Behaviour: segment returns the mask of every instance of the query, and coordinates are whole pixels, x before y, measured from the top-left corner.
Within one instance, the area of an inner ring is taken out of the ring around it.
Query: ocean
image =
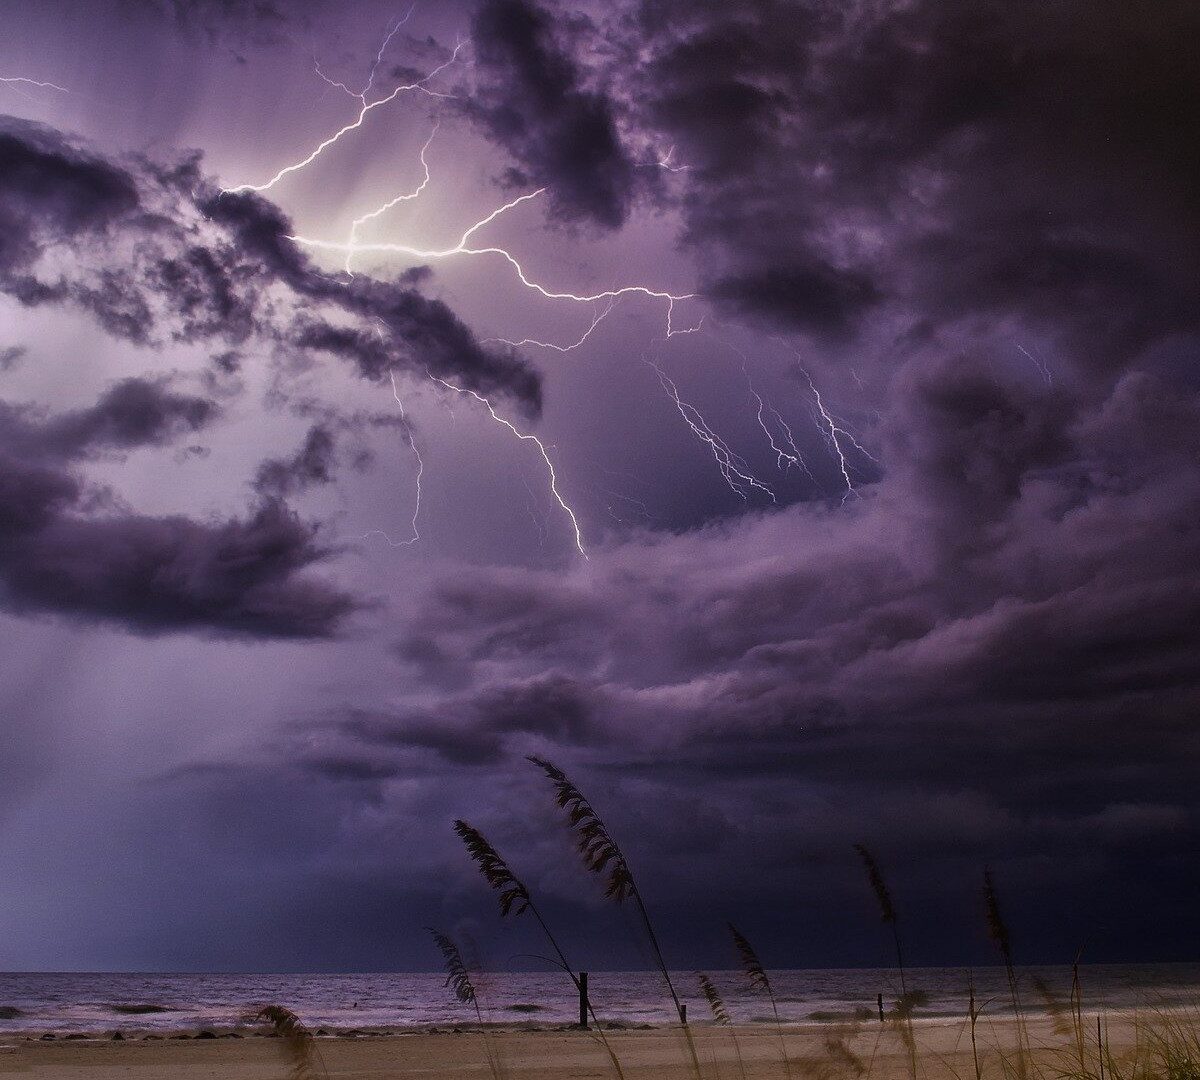
[[[295,1011],[310,1028],[401,1030],[476,1024],[474,1010],[455,1001],[441,973],[287,974],[0,973],[0,1034],[157,1032],[236,1027],[254,1005],[281,1004]],[[889,1004],[898,995],[895,971],[867,969],[817,969],[770,972],[782,1020],[793,1023],[875,1016],[877,993]],[[1200,1003],[1200,964],[1090,965],[1081,968],[1086,1011],[1122,1012],[1141,1007],[1173,1008]],[[493,973],[474,976],[485,1023],[554,1026],[575,1022],[579,1010],[573,986],[561,973]],[[932,1019],[965,1016],[970,978],[987,1019],[1012,1012],[1004,969],[914,968],[907,973],[909,986],[928,995],[915,1016]],[[649,972],[595,972],[590,975],[591,998],[598,1017],[628,1026],[669,1024],[675,1017],[660,976]],[[710,972],[735,1022],[755,1023],[771,1019],[769,1002],[751,990],[742,972]],[[1036,1014],[1048,1007],[1039,983],[1064,1002],[1070,990],[1071,970],[1065,967],[1019,968],[1023,1010]],[[673,976],[693,1023],[711,1019],[693,971]]]

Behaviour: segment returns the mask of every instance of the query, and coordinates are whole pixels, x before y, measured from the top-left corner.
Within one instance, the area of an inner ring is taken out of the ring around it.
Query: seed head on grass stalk
[[[445,985],[453,991],[455,997],[460,1003],[473,1005],[477,1011],[479,1007],[475,989],[468,970],[457,945],[450,937],[432,927],[426,927],[443,956],[447,973]]]
[[[995,941],[1007,968],[1012,969],[1012,957],[1010,935],[1002,916],[993,877],[990,869],[985,869],[983,877],[983,890],[989,937]]]
[[[283,1046],[290,1063],[289,1080],[311,1080],[328,1075],[314,1046],[312,1034],[295,1013],[283,1006],[277,1005],[266,1005],[249,1014],[246,1018],[252,1023],[269,1025],[273,1033],[283,1039]]]
[[[996,944],[1004,962],[1016,1024],[1018,1046],[1017,1051],[1017,1070],[1020,1080],[1024,1080],[1027,1070],[1026,1051],[1027,1041],[1021,1009],[1009,932],[1002,915],[994,880],[990,869],[985,869],[983,876],[983,893],[988,931],[990,937]]]
[[[889,889],[873,853],[864,844],[855,844],[854,848],[862,861],[867,874],[870,886],[876,897],[880,909],[881,921],[890,927],[896,952],[902,995],[907,995],[906,976],[902,949],[898,928],[898,917]]]
[[[607,875],[605,897],[619,904],[632,898],[638,910],[661,972],[682,1021],[683,1012],[642,898],[623,854],[602,820],[582,793],[561,769],[545,759],[530,755],[527,760],[542,770],[554,785],[557,805],[566,811],[568,823],[576,834],[577,846],[588,872]]]
[[[714,1020],[718,1024],[727,1026],[731,1024],[731,1019],[723,1000],[711,979],[707,974],[697,972],[697,977],[702,993],[709,1007]]]
[[[697,971],[697,977],[701,990],[716,1024],[730,1028],[730,1036],[733,1046],[741,1080],[746,1080],[746,1072],[736,1032],[732,1030],[730,1014],[715,985],[707,974]]]
[[[912,1013],[915,1007],[922,1002],[923,995],[916,991],[910,992],[907,985],[902,946],[898,928],[898,918],[891,894],[874,854],[862,843],[853,845],[867,872],[868,881],[878,903],[882,922],[890,927],[896,954],[901,994],[894,1011],[900,1036],[907,1054],[910,1077],[915,1080],[917,1073],[917,1061],[914,1029],[912,1023]]]
[[[736,927],[733,923],[729,922],[728,927],[743,967],[754,990],[765,993],[770,1002],[775,1021],[780,1044],[780,1051],[786,1075],[790,1078],[791,1072],[786,1046],[783,1034],[782,1023],[768,975],[755,950],[749,941]]]
[[[580,790],[559,767],[543,758],[530,755],[527,760],[545,773],[554,786],[557,805],[566,811],[568,822],[576,834],[578,849],[588,870],[597,874],[607,874],[606,897],[619,904],[630,898],[634,902],[658,966],[678,1015],[689,1053],[693,1074],[699,1080],[701,1070],[693,1039],[687,1024],[685,1010],[676,991],[646,906],[623,854],[602,820]]]
[[[498,892],[502,918],[512,913],[519,915],[530,907],[529,892],[525,886],[513,873],[505,861],[479,831],[461,819],[454,822],[454,829],[463,841],[472,860],[476,862],[487,883]]]
[[[524,884],[511,869],[508,864],[477,828],[460,819],[454,822],[454,829],[466,846],[469,856],[477,865],[488,884],[499,893],[500,912],[502,919],[511,914],[518,916],[528,911],[537,923],[555,955],[555,961],[570,979],[577,991],[581,989],[581,982]],[[623,1070],[603,1031],[589,999],[588,1011],[596,1027],[598,1037],[619,1080],[623,1080]]]
[[[542,758],[531,756],[527,760],[544,771],[554,784],[557,804],[567,812],[568,822],[577,834],[577,845],[589,872],[608,874],[605,897],[621,903],[636,892],[632,875],[623,854],[604,824],[582,793],[557,766]]]
[[[466,964],[457,945],[453,939],[432,927],[426,927],[443,956],[447,973],[445,985],[452,990],[457,1001],[473,1006],[484,1043],[486,1056],[493,1080],[503,1080],[503,1073],[498,1056],[494,1050],[487,1030],[484,1025],[480,1003]]]

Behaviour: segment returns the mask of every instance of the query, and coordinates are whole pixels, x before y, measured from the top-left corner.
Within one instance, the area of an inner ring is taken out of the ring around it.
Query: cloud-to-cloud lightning
[[[490,400],[472,389],[457,386],[443,379],[430,375],[432,380],[457,393],[468,395],[483,404],[492,418],[508,429],[520,440],[533,443],[537,448],[548,470],[552,495],[569,519],[574,536],[575,547],[584,558],[588,558],[583,542],[581,530],[576,514],[569,504],[565,501],[559,489],[557,473],[545,446],[537,436],[521,431],[508,420],[498,414]]]
[[[394,242],[355,243],[327,241],[296,234],[288,237],[295,242],[314,249],[343,253],[348,256],[358,253],[401,255],[422,262],[445,259],[457,256],[499,256],[511,265],[522,285],[548,299],[587,303],[613,299],[636,294],[667,301],[667,336],[690,332],[693,328],[678,330],[672,326],[674,303],[696,297],[694,293],[677,294],[640,284],[625,285],[589,293],[576,293],[542,285],[529,277],[521,262],[506,248],[495,246],[473,247],[470,243],[472,236],[502,215],[545,194],[546,189],[540,188],[515,198],[494,209],[466,229],[454,245],[441,248],[423,248],[409,244]]]
[[[420,92],[436,98],[446,98],[452,95],[429,89],[427,84],[458,60],[459,55],[468,43],[459,41],[455,46],[450,57],[418,81],[397,86],[391,93],[367,103],[363,92],[362,106],[356,118],[322,141],[303,159],[280,169],[268,180],[260,184],[244,183],[222,189],[227,193],[251,192],[260,193],[269,190],[286,177],[309,166],[329,148],[350,132],[361,128],[370,112],[393,101],[404,92]],[[355,98],[359,95],[350,92]]]
[[[22,87],[51,90],[65,94],[71,93],[68,89],[54,82],[18,76],[0,76],[0,84],[6,85],[22,96],[34,101],[33,95],[26,92]]]
[[[385,36],[377,52],[366,83],[360,91],[353,91],[343,83],[332,79],[324,74],[315,58],[314,63],[316,74],[329,85],[340,90],[357,99],[365,106],[367,105],[366,97],[374,86],[374,81],[386,50],[397,33],[411,18],[417,6],[414,2],[407,13],[394,24]]]
[[[581,347],[591,336],[597,327],[612,311],[617,301],[614,297],[608,303],[604,309],[598,313],[578,340],[565,345],[528,338],[518,341],[497,337],[482,339],[483,343],[495,342],[505,344],[516,347],[536,346],[564,353],[573,351]]]
[[[379,207],[353,220],[350,231],[344,267],[347,273],[351,273],[351,264],[357,239],[358,229],[367,222],[380,216],[400,203],[416,199],[430,183],[431,177],[427,156],[430,147],[439,129],[439,125],[435,123],[434,127],[419,153],[419,159],[423,172],[422,179],[412,191],[398,195]]]
[[[749,473],[747,463],[728,446],[713,430],[695,406],[683,400],[674,381],[656,364],[651,361],[646,361],[656,373],[662,386],[693,433],[710,448],[723,478],[730,488],[744,500],[748,499],[748,489],[756,489],[767,495],[773,503],[777,501],[774,491]]]
[[[405,440],[416,462],[415,487],[415,495],[410,524],[412,535],[408,540],[396,541],[386,532],[380,529],[372,529],[358,538],[366,539],[372,536],[381,536],[391,547],[411,546],[421,539],[419,528],[424,470],[424,463],[402,400],[399,395],[394,373],[390,373],[390,379],[394,399],[399,408]]]
[[[748,372],[744,367],[749,392],[756,402],[756,421],[766,437],[771,450],[776,454],[776,466],[780,469],[789,470],[793,467],[799,467],[810,479],[814,479],[808,466],[795,442],[793,432],[783,417],[774,406],[757,392]],[[764,418],[764,411],[769,411],[773,416],[785,445],[781,446],[776,440],[776,434],[771,431]]]

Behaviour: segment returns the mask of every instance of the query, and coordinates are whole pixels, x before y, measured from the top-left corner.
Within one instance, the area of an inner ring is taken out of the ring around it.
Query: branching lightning
[[[468,395],[484,405],[492,419],[507,428],[520,440],[533,443],[537,447],[549,473],[551,493],[570,521],[577,550],[586,560],[588,557],[583,545],[581,530],[575,513],[559,491],[557,474],[545,446],[537,436],[521,431],[509,421],[497,413],[489,399],[471,389],[457,386],[436,376],[430,375],[430,379],[459,394]]]
[[[1017,342],[1017,349],[1026,356],[1036,367],[1047,385],[1053,385],[1053,380],[1052,374],[1048,366],[1043,361]]]
[[[403,255],[420,262],[438,260],[459,256],[499,256],[511,265],[522,285],[547,299],[591,303],[636,294],[667,301],[667,337],[692,332],[700,327],[675,329],[672,324],[675,302],[695,298],[695,293],[676,294],[639,284],[622,286],[584,294],[555,290],[531,279],[518,259],[506,249],[494,246],[470,247],[471,236],[504,214],[545,194],[546,188],[540,188],[515,198],[494,209],[466,229],[454,245],[442,248],[421,248],[408,244],[392,242],[354,243],[326,241],[294,234],[288,238],[310,248],[349,254],[365,253]]]
[[[423,173],[417,186],[352,219],[347,239],[341,243],[299,235],[289,237],[299,245],[344,255],[344,270],[351,275],[356,254],[401,256],[419,263],[458,257],[497,257],[508,263],[522,286],[548,300],[588,304],[604,304],[578,339],[565,345],[528,336],[520,340],[489,338],[515,347],[538,347],[564,353],[580,348],[623,297],[637,294],[666,304],[666,338],[694,333],[703,328],[703,317],[693,326],[675,327],[675,303],[694,298],[694,293],[677,294],[643,284],[622,285],[589,293],[577,293],[534,281],[516,255],[497,245],[477,245],[473,237],[497,218],[545,194],[544,187],[517,197],[493,209],[465,229],[455,244],[439,248],[427,248],[404,242],[362,242],[359,235],[362,228],[402,202],[414,200],[429,187],[432,175],[427,155],[438,129],[436,124],[418,155]],[[267,191],[287,177],[305,169],[348,134],[362,127],[371,112],[396,100],[401,94],[415,92],[441,98],[452,96],[430,88],[429,83],[458,60],[467,42],[459,42],[449,57],[419,80],[398,86],[389,93],[371,98],[380,66],[392,40],[414,12],[412,8],[390,28],[379,47],[365,84],[357,90],[324,74],[314,57],[315,74],[328,84],[358,101],[357,116],[320,142],[303,158],[282,168],[263,183],[244,183],[222,189],[226,193]],[[775,492],[749,473],[747,464],[720,439],[694,407],[681,399],[674,383],[659,370],[660,381],[695,434],[708,444],[728,485],[745,500],[751,490],[759,490],[775,501]],[[522,431],[497,413],[489,400],[474,391],[435,377],[436,382],[455,393],[470,395],[484,405],[493,419],[510,430],[519,440],[535,443],[548,471],[552,496],[570,520],[577,550],[587,558],[577,515],[559,491],[557,475],[545,445],[536,436]],[[418,525],[423,464],[411,431],[406,428],[407,441],[418,463],[416,503],[412,523],[413,537],[402,544],[415,543],[420,537]],[[671,172],[684,172],[689,166],[675,164],[673,146],[655,160],[658,167]],[[803,463],[799,456],[771,441],[782,461]],[[779,416],[790,447],[796,449],[790,433]],[[403,413],[403,408],[393,380],[393,394]]]
[[[777,501],[774,491],[751,474],[747,463],[728,446],[713,430],[696,407],[681,398],[676,383],[656,364],[647,359],[646,363],[655,371],[664,390],[672,400],[684,421],[696,436],[709,447],[725,482],[744,501],[748,500],[750,488],[761,491],[773,501]]]
[[[859,497],[852,478],[852,465],[847,455],[846,443],[864,457],[874,463],[879,464],[877,459],[859,443],[854,434],[845,427],[843,422],[829,411],[810,373],[801,361],[799,352],[778,335],[775,340],[790,351],[797,361],[797,368],[807,381],[814,408],[814,416],[828,445],[836,457],[846,490],[842,498],[842,503],[852,496]]]
[[[792,430],[780,413],[756,391],[747,369],[743,367],[749,391],[756,402],[756,419],[776,457],[776,468],[786,471],[798,466],[811,480],[815,480],[807,464],[795,442]],[[764,419],[764,410],[769,410],[778,426],[780,436],[785,445],[781,447]]]
[[[686,164],[678,165],[673,164],[673,160],[676,148],[673,144],[668,149],[665,155],[656,161],[657,166],[667,171],[675,173],[691,170],[691,166]]]
[[[572,343],[565,345],[528,338],[518,341],[495,337],[482,339],[481,343],[500,343],[515,347],[535,346],[565,353],[579,348],[586,342],[596,328],[611,312],[617,302],[616,298],[610,299],[605,309],[595,316],[591,323],[578,340]]]
[[[364,539],[374,536],[380,536],[392,547],[411,546],[421,539],[418,525],[421,505],[424,464],[395,381],[395,374],[390,374],[393,396],[399,408],[406,442],[417,463],[415,482],[415,498],[411,521],[412,536],[407,540],[399,541],[393,540],[389,534],[380,529],[372,529],[358,538]]]
[[[450,57],[416,82],[398,86],[389,94],[368,102],[365,97],[367,90],[360,96],[352,91],[346,90],[350,95],[359,99],[362,103],[357,117],[321,142],[303,159],[279,170],[273,177],[261,184],[246,183],[222,189],[226,193],[253,192],[260,193],[270,189],[287,176],[305,168],[318,158],[325,150],[336,143],[345,135],[361,127],[370,112],[394,100],[404,92],[420,92],[436,98],[445,98],[453,96],[432,90],[426,84],[457,61],[460,53],[467,43],[463,41],[456,44]],[[342,84],[333,84],[345,89]]]
[[[430,183],[431,175],[426,155],[439,129],[439,124],[435,123],[434,127],[419,153],[419,160],[423,170],[423,177],[417,186],[410,192],[398,195],[379,207],[357,218],[352,222],[344,267],[347,273],[351,273],[351,263],[357,239],[357,231],[363,224],[380,216],[400,203],[416,199]]]
[[[370,71],[368,80],[361,91],[353,91],[343,83],[331,79],[322,72],[318,61],[314,58],[314,67],[317,75],[330,86],[342,90],[350,96],[357,98],[365,107],[366,103],[366,97],[374,85],[374,81],[385,52],[398,31],[407,23],[415,11],[417,6],[414,2],[405,16],[398,20],[385,36],[378,50],[373,64]]]

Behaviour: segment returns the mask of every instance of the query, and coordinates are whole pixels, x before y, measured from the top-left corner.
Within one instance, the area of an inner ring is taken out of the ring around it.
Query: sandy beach
[[[492,1077],[488,1059],[490,1049],[505,1080],[554,1078],[581,1080],[615,1075],[596,1036],[574,1030],[464,1030],[456,1032],[342,1036],[334,1035],[313,1040],[327,1075],[342,1080],[394,1077]],[[247,1033],[243,1038],[145,1040],[134,1034],[121,1041],[105,1038],[45,1041],[9,1036],[0,1055],[0,1076],[19,1075],[61,1080],[133,1078],[137,1080],[216,1080],[284,1080],[290,1073],[284,1042]],[[792,1075],[831,1080],[868,1076],[882,1080],[900,1080],[909,1074],[903,1046],[894,1032],[875,1023],[853,1032],[825,1025],[788,1026],[783,1034]],[[692,1029],[705,1080],[745,1077],[750,1080],[784,1077],[779,1030],[767,1025],[732,1028],[697,1026]],[[611,1031],[607,1036],[628,1077],[686,1080],[691,1074],[685,1047],[677,1029]],[[922,1080],[953,1080],[975,1076],[969,1036],[965,1023],[940,1021],[919,1023],[916,1034]],[[977,1034],[983,1076],[1002,1076],[1001,1055],[1016,1042],[1012,1023],[980,1023]],[[1040,1061],[1051,1065],[1065,1043],[1047,1020],[1030,1021],[1029,1038]],[[1111,1049],[1118,1054],[1133,1036],[1127,1024],[1109,1021]],[[862,1073],[836,1041],[840,1035],[862,1065]]]

